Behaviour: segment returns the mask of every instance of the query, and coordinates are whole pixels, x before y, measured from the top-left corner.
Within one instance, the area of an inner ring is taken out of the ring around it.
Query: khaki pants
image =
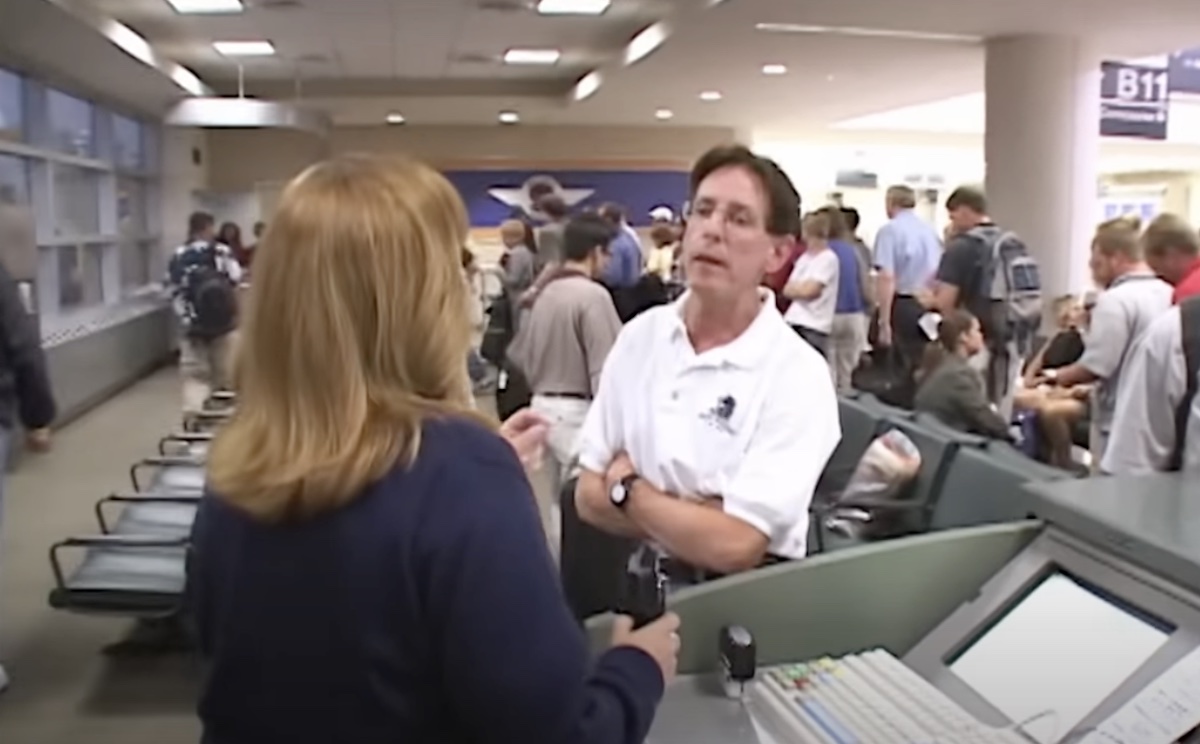
[[[185,416],[203,410],[204,404],[213,391],[230,388],[231,380],[233,353],[236,343],[236,333],[231,333],[211,341],[184,337],[180,343],[180,369],[183,386],[183,411]]]
[[[867,342],[866,318],[861,313],[845,313],[834,315],[828,346],[828,360],[836,389],[840,392],[850,391],[852,374],[858,365]]]
[[[550,498],[548,503],[539,505],[543,513],[543,519],[547,526],[551,543],[557,545],[561,535],[561,511],[558,505],[561,490],[566,482],[576,475],[581,432],[591,404],[588,400],[580,399],[533,395],[530,408],[545,417],[549,425],[545,463],[550,483]]]

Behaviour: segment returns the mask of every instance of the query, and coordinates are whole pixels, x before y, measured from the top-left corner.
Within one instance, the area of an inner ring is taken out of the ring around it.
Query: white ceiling
[[[250,95],[293,98],[298,84],[303,97],[344,123],[379,124],[388,111],[400,110],[411,123],[493,123],[500,108],[519,109],[524,122],[579,124],[647,124],[663,106],[674,111],[673,124],[730,126],[782,132],[823,128],[846,119],[976,92],[982,88],[982,37],[1033,32],[1086,35],[1107,58],[1132,58],[1200,44],[1200,3],[1190,0],[730,0],[714,5],[713,0],[616,0],[604,17],[540,17],[527,8],[533,0],[247,0],[247,13],[229,16],[179,16],[162,0],[0,0],[6,9],[18,3],[83,3],[131,26],[162,53],[193,68],[204,81],[227,93],[237,91],[238,65],[212,51],[212,41],[270,39],[280,53],[275,58],[247,61],[243,69]],[[956,35],[967,40],[937,41],[821,34],[771,34],[754,29],[764,22]],[[622,49],[638,30],[665,18],[674,31],[660,49],[632,67],[621,64]],[[504,66],[495,61],[508,47],[562,47],[563,61],[551,68]],[[596,95],[582,103],[569,103],[568,90],[585,72],[599,68],[606,79]],[[34,38],[24,32],[24,15],[5,12],[5,24],[29,46],[62,49],[41,27]],[[71,70],[94,88],[110,86],[110,73],[74,54]],[[759,72],[764,63],[786,63],[788,75],[768,78]],[[719,103],[700,102],[698,92],[716,89],[724,95]],[[481,5],[508,5],[510,10],[481,9]],[[158,95],[140,105],[161,106]]]

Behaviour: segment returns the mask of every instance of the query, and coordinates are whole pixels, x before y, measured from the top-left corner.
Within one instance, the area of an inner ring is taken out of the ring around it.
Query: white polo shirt
[[[602,474],[620,451],[628,453],[638,474],[658,489],[686,498],[722,497],[725,512],[750,524],[770,538],[769,552],[787,558],[805,557],[809,510],[814,488],[841,435],[837,402],[826,361],[788,327],[776,308],[773,295],[764,289],[760,313],[745,332],[729,344],[697,354],[691,344],[681,315],[688,293],[674,303],[646,311],[624,327],[605,364],[598,391],[581,434],[580,465]]]

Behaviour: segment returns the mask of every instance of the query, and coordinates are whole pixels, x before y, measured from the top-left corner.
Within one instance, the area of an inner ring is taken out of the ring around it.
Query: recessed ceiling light
[[[722,98],[722,94],[718,91],[713,91],[704,91],[699,94],[699,98],[703,101],[710,102],[720,101]]]
[[[626,47],[624,55],[624,64],[628,66],[634,64],[647,56],[659,47],[670,36],[671,28],[665,21],[659,21],[644,29],[632,38]]]
[[[239,13],[244,10],[241,0],[167,0],[177,13],[184,14],[206,14]]]
[[[762,68],[762,73],[765,75],[783,75],[787,73],[787,67],[782,64],[765,64]]]
[[[561,57],[561,51],[557,49],[514,48],[506,51],[503,56],[503,63],[513,65],[555,65]]]
[[[498,117],[499,121],[504,124],[514,124],[519,122],[520,118],[518,113],[514,111],[501,111]]]
[[[395,125],[404,124],[406,121],[405,117],[400,113],[396,112],[387,113],[386,119],[387,123]]]
[[[537,12],[546,15],[602,15],[611,4],[611,0],[540,0],[537,6]]]
[[[275,54],[275,49],[272,43],[268,41],[218,41],[213,44],[214,49],[219,53],[225,56],[271,56]]]
[[[672,119],[674,115],[670,109],[662,108],[656,110],[655,115],[656,119],[663,121]]]

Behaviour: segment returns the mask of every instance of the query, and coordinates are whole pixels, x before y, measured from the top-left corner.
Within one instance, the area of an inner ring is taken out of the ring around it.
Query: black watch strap
[[[621,510],[626,509],[632,496],[632,492],[635,484],[639,478],[637,474],[630,474],[619,480],[618,483],[625,493],[618,506]]]

